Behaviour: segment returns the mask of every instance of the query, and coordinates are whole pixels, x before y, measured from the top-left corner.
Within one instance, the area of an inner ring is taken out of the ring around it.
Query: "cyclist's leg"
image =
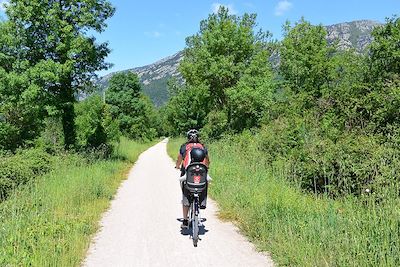
[[[189,194],[187,190],[186,191],[183,185],[182,188],[182,206],[183,218],[183,222],[182,226],[188,226],[188,213],[190,205],[189,198]]]
[[[200,207],[201,209],[205,209],[206,207],[207,201],[207,197],[208,183],[207,183],[205,188],[201,194],[200,197],[199,201],[200,203]]]

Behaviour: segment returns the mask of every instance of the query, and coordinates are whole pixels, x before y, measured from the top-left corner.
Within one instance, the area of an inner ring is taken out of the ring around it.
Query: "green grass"
[[[82,163],[83,159],[76,155],[60,157],[58,161],[58,165],[55,170],[18,190],[5,201],[0,204],[0,266],[79,266],[84,257],[90,243],[91,238],[98,229],[98,223],[103,212],[108,208],[109,204],[121,182],[127,177],[127,172],[140,153],[149,147],[150,143],[143,144],[122,139],[121,144],[116,149],[117,159],[100,161],[90,164]]]
[[[377,203],[367,196],[335,200],[303,193],[286,182],[287,173],[285,163],[278,160],[272,165],[264,163],[262,153],[258,151],[239,151],[234,144],[227,141],[221,141],[208,145],[212,164],[210,171],[213,181],[209,194],[217,201],[220,207],[220,216],[225,219],[235,221],[242,231],[260,250],[269,251],[277,264],[284,266],[400,266],[400,206],[399,199],[391,199],[381,203]],[[177,151],[180,141],[171,140],[168,151]]]
[[[167,152],[170,157],[175,161],[176,161],[179,151],[180,147],[185,141],[185,139],[183,138],[170,138],[167,145]]]

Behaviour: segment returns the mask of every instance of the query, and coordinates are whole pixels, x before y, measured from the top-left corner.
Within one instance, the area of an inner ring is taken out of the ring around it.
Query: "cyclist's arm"
[[[210,160],[208,154],[205,159],[205,166],[206,164],[209,168],[210,164]]]
[[[208,168],[210,164],[209,152],[208,154],[208,149],[203,145],[206,155],[205,162],[205,164]]]

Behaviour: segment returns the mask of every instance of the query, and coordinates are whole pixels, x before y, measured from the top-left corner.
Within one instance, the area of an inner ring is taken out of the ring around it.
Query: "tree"
[[[29,140],[34,138],[39,132],[38,126],[41,119],[40,108],[39,103],[41,99],[40,94],[34,94],[33,92],[38,91],[38,87],[30,81],[28,73],[18,73],[17,69],[22,65],[16,54],[20,37],[12,35],[11,22],[0,22],[0,149],[13,150],[19,146],[23,145],[24,140]]]
[[[118,120],[112,120],[108,105],[104,103],[99,95],[94,95],[76,104],[76,115],[75,121],[77,129],[77,143],[78,147],[86,149],[89,148],[96,148],[102,145],[108,145],[113,142],[118,140],[119,136]]]
[[[272,104],[273,96],[276,88],[276,84],[272,70],[270,65],[267,51],[263,51],[253,58],[249,66],[245,69],[236,86],[232,87],[227,90],[228,104],[228,108],[231,117],[230,122],[230,128],[235,131],[239,131],[259,126],[263,117],[267,115]]]
[[[225,129],[231,128],[236,131],[258,126],[261,118],[272,97],[273,85],[273,76],[269,60],[272,49],[272,43],[268,42],[270,34],[261,30],[256,33],[256,14],[245,14],[241,17],[234,15],[230,15],[228,9],[221,7],[216,14],[210,14],[206,20],[200,22],[200,31],[195,35],[186,38],[186,47],[184,51],[184,57],[180,64],[180,69],[186,84],[186,89],[178,91],[173,86],[171,92],[177,96],[172,98],[169,111],[169,123],[173,123],[180,132],[190,127],[203,128],[205,124],[210,137],[219,136],[223,133],[215,128],[215,121]]]
[[[280,50],[280,64],[279,69],[280,73],[294,92],[302,92],[307,94],[314,98],[318,98],[322,95],[322,91],[329,85],[329,78],[331,74],[332,68],[330,59],[335,50],[334,47],[329,47],[326,38],[326,31],[321,25],[313,26],[302,18],[293,28],[288,21],[284,26],[284,38]]]
[[[134,139],[151,139],[157,136],[156,124],[157,120],[155,110],[149,98],[142,94],[138,76],[131,72],[126,72],[124,73],[118,73],[112,76],[111,78],[105,95],[106,101],[110,106],[110,111],[113,117],[114,118],[119,120],[121,132],[127,136]]]
[[[192,128],[201,129],[205,124],[205,120],[209,110],[210,110],[210,97],[208,89],[205,85],[201,85],[197,86],[186,86],[178,90],[176,95],[171,98],[162,112],[165,112],[164,119],[164,123],[169,130],[169,134],[176,135],[174,136],[187,132],[187,130]]]
[[[400,46],[399,42],[400,38],[400,18],[395,16],[391,18],[388,18],[384,26],[377,27],[373,30],[372,35],[374,39],[369,48],[370,50],[370,69],[373,75],[368,76],[375,80],[383,80],[393,78],[394,75],[400,76]]]
[[[375,28],[372,34],[374,38],[370,46],[369,57],[369,71],[366,75],[366,80],[369,84],[369,90],[365,95],[365,104],[368,110],[376,132],[384,133],[389,136],[394,134],[399,135],[398,131],[400,114],[400,36],[400,18],[396,16],[388,18],[385,25]]]
[[[93,36],[88,36],[88,32],[93,31],[102,32],[106,26],[105,21],[114,14],[114,9],[107,0],[85,0],[81,1],[73,0],[66,1],[54,0],[33,0],[29,1],[19,0],[10,0],[6,12],[9,20],[11,31],[11,37],[17,37],[18,42],[11,53],[17,58],[11,69],[18,73],[25,73],[29,77],[30,83],[29,92],[32,96],[41,95],[45,98],[41,104],[42,108],[46,107],[61,113],[65,142],[65,146],[69,147],[75,145],[74,108],[75,97],[80,91],[84,91],[89,88],[96,71],[105,69],[110,65],[104,62],[109,50],[106,43],[98,44]]]
[[[118,73],[112,76],[105,94],[106,103],[110,105],[110,111],[113,117],[120,121],[120,129],[123,134],[129,135],[130,129],[134,122],[134,117],[136,112],[135,108],[138,106],[138,102],[140,91],[140,85],[139,80],[136,74],[129,72],[125,73]]]
[[[260,31],[255,35],[256,19],[256,14],[244,14],[242,18],[235,15],[229,15],[228,8],[220,7],[217,14],[210,14],[208,19],[201,21],[199,33],[186,39],[186,47],[184,51],[184,57],[180,65],[180,70],[187,84],[194,87],[204,85],[208,88],[213,106],[219,109],[223,109],[227,103],[226,91],[237,84],[245,70],[259,53],[265,49],[267,45],[266,41],[270,34]]]

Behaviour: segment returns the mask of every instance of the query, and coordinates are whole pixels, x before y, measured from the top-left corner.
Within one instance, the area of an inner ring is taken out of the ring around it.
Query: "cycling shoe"
[[[188,220],[183,220],[181,226],[182,229],[185,229],[189,228],[189,224]]]

